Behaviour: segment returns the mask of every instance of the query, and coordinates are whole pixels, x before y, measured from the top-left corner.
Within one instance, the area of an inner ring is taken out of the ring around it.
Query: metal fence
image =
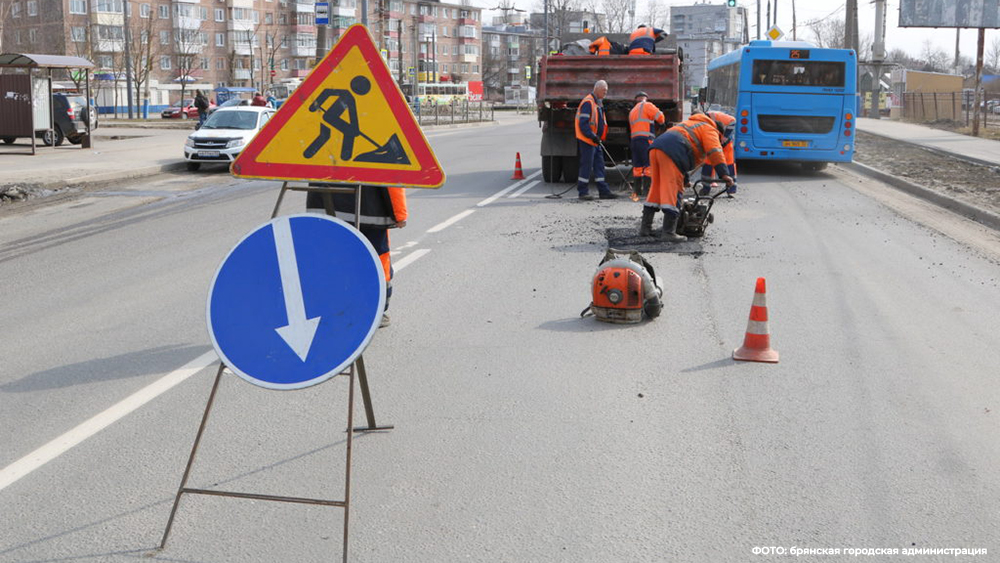
[[[902,116],[908,120],[928,122],[946,120],[961,123],[970,126],[973,118],[975,105],[973,92],[934,93],[907,92],[903,94],[903,109]],[[1000,127],[1000,94],[987,92],[981,100],[981,125],[985,127]]]
[[[494,121],[494,109],[492,104],[487,102],[471,102],[465,101],[442,105],[437,103],[413,105],[413,112],[421,126],[458,124],[488,121]]]

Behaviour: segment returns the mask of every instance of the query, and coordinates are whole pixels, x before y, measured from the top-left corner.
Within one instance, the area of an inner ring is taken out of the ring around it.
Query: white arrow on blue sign
[[[276,218],[250,232],[230,252],[220,266],[210,289],[207,308],[208,328],[215,350],[226,365],[242,378],[256,385],[272,389],[297,389],[321,383],[341,372],[361,354],[378,328],[385,303],[385,281],[382,265],[373,247],[358,231],[339,219],[320,214],[301,214]]]

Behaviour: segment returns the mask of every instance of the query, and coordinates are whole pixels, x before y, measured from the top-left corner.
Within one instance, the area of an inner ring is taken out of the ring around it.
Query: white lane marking
[[[471,214],[476,210],[474,209],[468,209],[428,229],[427,233],[435,233],[443,230]]]
[[[507,196],[509,198],[513,198],[517,197],[535,186],[540,183],[540,180],[535,180]]]
[[[293,237],[290,225],[290,219],[283,217],[275,221],[272,225],[286,314],[287,325],[275,329],[278,334],[304,363],[307,357],[321,318],[315,317],[307,320]]]
[[[525,183],[526,183],[535,177],[541,174],[542,170],[538,170],[524,179],[500,191],[486,199],[478,203],[476,207],[483,207],[493,202],[507,194],[509,192],[518,188]]]
[[[393,271],[397,272],[416,261],[416,260],[429,253],[431,249],[418,249],[405,257],[392,264]]]
[[[0,471],[0,491],[104,429],[218,360],[216,352],[212,350],[198,357],[119,402],[11,464]]]

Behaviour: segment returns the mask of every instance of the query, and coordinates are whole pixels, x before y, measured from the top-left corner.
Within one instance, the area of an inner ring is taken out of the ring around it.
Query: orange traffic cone
[[[765,278],[758,278],[743,345],[732,353],[734,360],[778,363],[780,354],[775,350],[771,349],[769,336]]]
[[[518,151],[516,157],[515,169],[514,174],[511,179],[514,180],[523,180],[526,178],[523,174],[521,162],[520,154]]]

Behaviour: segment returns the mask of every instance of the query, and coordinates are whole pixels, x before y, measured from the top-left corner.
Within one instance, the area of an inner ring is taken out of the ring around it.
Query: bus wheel
[[[543,179],[546,183],[559,182],[563,172],[563,164],[562,157],[556,156],[542,156],[542,173]]]
[[[806,162],[802,164],[802,166],[804,171],[809,172],[814,172],[821,171],[826,169],[829,163],[823,162]]]
[[[561,156],[562,165],[563,182],[570,183],[576,184],[579,174],[579,156]]]

